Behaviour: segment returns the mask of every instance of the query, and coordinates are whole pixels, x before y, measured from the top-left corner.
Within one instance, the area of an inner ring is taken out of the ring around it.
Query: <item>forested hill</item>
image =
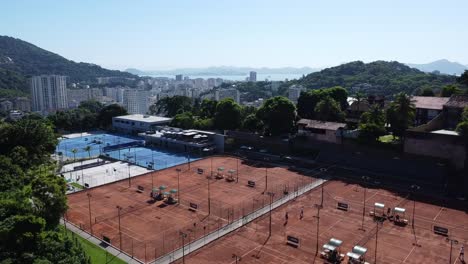
[[[369,63],[364,63],[360,61],[356,61],[325,69],[319,72],[312,73],[294,82],[294,83],[301,84],[310,89],[326,88],[336,86],[341,86],[345,88],[353,94],[357,90],[367,93],[372,93],[384,95],[392,95],[399,92],[405,92],[411,94],[417,89],[424,87],[429,87],[437,89],[441,89],[444,85],[450,84],[455,82],[457,76],[447,75],[440,75],[423,72],[417,69],[411,68],[401,63],[394,61],[390,62],[384,61],[377,61]]]
[[[105,69],[97,65],[82,62],[78,63],[67,59],[61,56],[38,47],[22,40],[6,36],[0,36],[0,89],[17,89],[28,90],[26,79],[30,76],[44,74],[56,74],[69,76],[71,82],[96,82],[96,77],[108,77],[112,76],[130,78],[138,78],[134,75],[126,72]]]

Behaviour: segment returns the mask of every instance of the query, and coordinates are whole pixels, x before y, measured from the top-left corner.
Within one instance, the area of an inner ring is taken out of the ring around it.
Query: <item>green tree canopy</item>
[[[316,106],[314,110],[316,119],[326,121],[333,121],[340,122],[344,121],[345,117],[344,113],[341,109],[339,104],[332,98],[329,96],[327,96],[321,100]]]
[[[150,106],[149,112],[152,114],[156,114],[159,115],[163,114],[168,117],[173,117],[177,114],[184,113],[182,112],[192,111],[192,102],[191,98],[184,96],[173,96],[171,97],[166,97],[161,99],[154,104]]]
[[[465,70],[463,74],[459,77],[457,78],[457,82],[460,84],[466,86],[464,87],[468,87],[468,70]]]
[[[435,96],[435,94],[432,88],[430,87],[425,87],[421,90],[420,95],[421,96]]]
[[[123,107],[117,104],[112,104],[106,106],[102,108],[97,117],[97,119],[99,123],[102,128],[107,128],[111,126],[112,124],[112,118],[118,116],[126,115],[128,114],[127,110]]]
[[[216,128],[224,130],[230,130],[239,129],[241,122],[241,107],[231,98],[227,98],[218,102],[214,119],[214,124]]]
[[[199,116],[202,118],[213,118],[216,112],[216,109],[218,102],[213,100],[208,99],[204,99],[201,103],[200,105]]]
[[[86,109],[92,113],[96,114],[96,113],[100,112],[103,107],[104,107],[103,104],[98,101],[94,100],[88,100],[80,102],[79,108]]]
[[[400,93],[396,95],[396,96],[394,101],[390,104],[390,106],[387,111],[387,120],[390,125],[390,129],[395,134],[393,135],[403,137],[405,132],[409,127],[413,125],[415,116],[415,108],[414,103],[411,98],[411,97],[404,93]]]
[[[303,118],[318,119],[315,112],[316,107],[319,102],[326,97],[329,97],[333,99],[337,102],[340,109],[345,110],[348,105],[347,100],[348,94],[346,90],[339,86],[325,89],[310,90],[306,92],[302,92],[298,100],[298,104],[297,104],[299,116]]]
[[[178,114],[173,118],[170,124],[171,126],[180,128],[185,129],[189,129],[194,128],[195,123],[195,119],[192,114],[191,112],[183,112],[185,113]]]
[[[266,134],[279,135],[285,133],[290,133],[294,127],[295,122],[297,113],[296,112],[296,108],[292,102],[286,98],[281,96],[277,96],[266,100],[263,104],[258,110],[256,115],[258,119],[262,121],[265,127]]]
[[[364,141],[370,141],[375,142],[381,136],[385,135],[386,132],[385,127],[385,115],[383,111],[380,107],[374,105],[366,112],[361,115],[359,126],[359,138]]]
[[[447,85],[442,88],[441,95],[443,97],[449,97],[454,94],[458,94],[462,92],[462,91],[458,86],[454,85]]]
[[[263,122],[259,119],[257,117],[255,114],[249,114],[244,120],[243,118],[242,127],[243,129],[248,131],[253,132],[261,130],[263,126]]]

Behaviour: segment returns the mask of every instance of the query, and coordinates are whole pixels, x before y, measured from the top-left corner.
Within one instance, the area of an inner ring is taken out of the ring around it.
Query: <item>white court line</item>
[[[444,208],[445,207],[441,207],[439,211],[435,217],[434,216],[433,220],[434,222],[439,215],[440,215]]]

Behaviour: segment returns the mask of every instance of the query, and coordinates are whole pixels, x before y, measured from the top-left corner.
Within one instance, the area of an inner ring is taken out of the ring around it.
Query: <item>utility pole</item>
[[[237,254],[232,254],[232,258],[235,259],[235,263],[238,264],[239,261],[241,261],[241,257],[236,255]]]
[[[208,183],[207,187],[208,185],[208,215],[212,214],[211,213],[211,206],[210,191],[210,178],[207,178]]]
[[[183,257],[182,255],[183,264],[185,264],[185,239],[187,236],[187,234],[180,231],[180,235],[182,238],[182,251]]]
[[[316,204],[315,206],[317,207],[317,214],[316,219],[317,217],[316,234],[316,247],[315,256],[317,256],[318,255],[319,247],[318,248],[319,242],[319,238],[320,228],[319,230],[320,222],[320,213],[321,205]]]
[[[453,244],[457,245],[458,243],[458,241],[454,239],[448,238],[447,236],[446,241],[450,243],[450,251],[449,260],[449,264],[452,264],[452,256]]]
[[[269,234],[268,238],[272,237],[271,236],[272,228],[272,206],[273,198],[275,194],[273,192],[269,192],[266,194],[268,194],[270,198],[270,202],[269,219]]]
[[[376,224],[377,225],[376,228],[375,247],[374,262],[375,263],[377,263],[377,254],[378,240],[379,224],[381,222],[377,221]]]
[[[91,201],[90,203],[91,197],[92,195],[88,192],[87,191],[88,202],[89,216],[90,231],[92,236],[93,234],[92,220],[91,213]]]
[[[177,191],[178,199],[178,204],[180,204],[180,174],[181,170],[182,169],[178,168],[175,170],[177,171],[178,187],[178,193]]]
[[[413,198],[413,206],[412,223],[412,227],[414,231],[415,226],[414,228],[415,218],[415,199],[414,195],[413,195],[412,200]],[[416,185],[411,185],[410,188],[411,189],[413,194],[414,194],[415,190],[416,191],[420,189],[420,186]]]
[[[362,224],[360,230],[365,231],[364,227],[365,211],[366,203],[366,199],[367,187],[365,185],[370,178],[371,177],[365,176],[363,176],[361,177],[364,182],[363,181],[364,188],[363,203],[362,220]]]
[[[130,167],[131,165],[129,161],[128,166],[128,182],[130,188],[131,186],[131,182]]]
[[[122,207],[117,205],[116,207],[118,210],[118,217],[119,233],[119,239],[120,249],[122,252],[122,241],[121,224],[121,211]]]
[[[266,193],[267,192],[268,184],[268,170],[266,166],[265,168],[265,188],[263,193]]]

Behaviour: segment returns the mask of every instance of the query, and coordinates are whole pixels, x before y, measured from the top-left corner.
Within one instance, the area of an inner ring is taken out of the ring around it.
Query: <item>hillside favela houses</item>
[[[407,130],[404,145],[404,151],[408,153],[434,157],[445,159],[449,161],[458,169],[464,167],[465,149],[463,140],[454,129],[460,120],[463,109],[468,106],[468,95],[453,95],[449,98],[436,98],[438,97],[415,98],[420,101],[416,103],[417,113],[417,117],[420,121],[426,119],[431,121]],[[431,117],[436,113],[438,113],[435,117]]]

